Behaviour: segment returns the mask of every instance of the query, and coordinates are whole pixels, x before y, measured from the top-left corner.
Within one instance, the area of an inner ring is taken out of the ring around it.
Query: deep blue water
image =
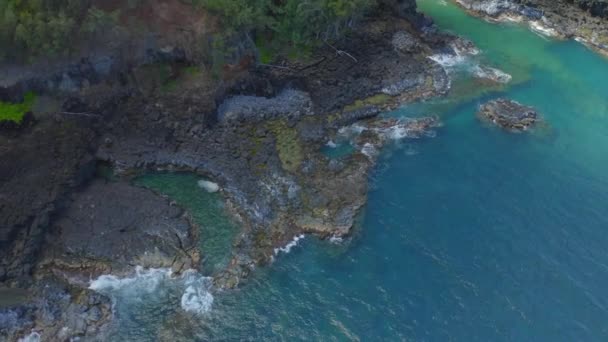
[[[439,114],[444,122],[435,138],[399,142],[387,148],[370,180],[372,186],[363,224],[350,241],[339,245],[307,238],[288,254],[281,254],[270,268],[260,269],[243,289],[216,294],[211,311],[201,317],[180,311],[179,296],[166,289],[149,294],[142,300],[133,302],[134,293],[122,294],[121,317],[130,329],[119,329],[122,337],[131,340],[192,340],[427,341],[608,341],[608,98],[608,61],[577,43],[553,41],[538,36],[521,26],[489,24],[467,16],[452,4],[442,5],[436,0],[420,0],[420,8],[435,18],[440,26],[471,38],[484,51],[477,59],[514,75],[510,86],[488,91],[472,85],[465,77],[453,87],[470,87],[456,96],[409,106],[387,115],[404,116]],[[510,133],[479,123],[474,114],[479,103],[500,96],[506,96],[538,108],[546,121],[542,128],[523,134]],[[130,315],[142,317],[134,329]]]

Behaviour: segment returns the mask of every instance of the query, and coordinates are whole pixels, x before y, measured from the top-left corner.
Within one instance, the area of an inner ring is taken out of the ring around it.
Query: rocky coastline
[[[600,1],[537,0],[536,0],[453,0],[474,15],[493,21],[506,21],[527,22],[532,30],[540,34],[563,39],[574,39],[604,55],[608,55],[608,32],[606,2]]]
[[[240,286],[255,268],[272,262],[277,250],[306,233],[321,238],[345,238],[354,232],[359,212],[366,202],[368,176],[382,147],[394,139],[416,139],[431,135],[442,123],[435,117],[400,120],[377,116],[382,112],[413,101],[446,95],[451,86],[447,70],[429,56],[440,54],[473,54],[476,50],[469,41],[438,31],[429,19],[416,12],[415,1],[389,0],[340,40],[320,46],[307,60],[279,57],[272,65],[256,64],[245,50],[236,63],[225,65],[220,79],[206,70],[194,67],[177,49],[170,53],[169,79],[159,76],[157,61],[132,67],[126,72],[85,71],[49,76],[52,82],[45,83],[43,77],[24,80],[0,88],[1,95],[13,99],[32,85],[52,84],[47,100],[55,105],[56,111],[35,114],[35,118],[17,129],[0,130],[0,158],[11,162],[0,165],[0,291],[17,290],[25,293],[23,300],[0,307],[0,338],[12,341],[34,332],[45,340],[100,339],[112,318],[111,299],[89,288],[91,280],[105,274],[128,277],[139,267],[168,269],[176,275],[199,268],[206,252],[198,249],[199,228],[188,212],[163,195],[135,186],[132,181],[137,176],[151,171],[186,171],[212,182],[241,230],[235,241],[229,266],[212,274],[214,288],[226,290]],[[320,151],[329,141],[348,140],[355,152],[338,159],[330,158]],[[485,71],[494,82],[509,82],[505,77]],[[111,169],[113,176],[111,180],[100,176],[101,169]],[[101,78],[89,83],[89,75]]]
[[[368,173],[374,164],[378,149],[394,135],[419,139],[439,125],[437,118],[396,121],[375,117],[382,111],[409,101],[445,94],[449,89],[449,79],[443,67],[426,57],[457,38],[436,31],[406,2],[401,1],[370,17],[353,32],[334,44],[320,47],[306,63],[286,59],[275,62],[279,67],[260,65],[229,65],[220,81],[202,69],[188,74],[177,64],[172,87],[166,87],[149,64],[130,70],[128,79],[100,79],[98,83],[86,81],[87,72],[64,73],[57,82],[45,83],[43,79],[20,80],[2,91],[10,100],[33,85],[52,84],[49,101],[55,104],[56,112],[36,113],[35,118],[18,129],[3,129],[1,158],[12,162],[2,164],[2,247],[0,274],[3,289],[25,291],[23,301],[0,308],[1,339],[16,340],[33,332],[45,340],[64,340],[76,337],[96,339],[111,320],[111,299],[89,289],[90,280],[105,274],[128,277],[137,267],[170,269],[175,274],[200,267],[199,230],[187,212],[159,194],[134,186],[130,180],[142,173],[159,170],[192,172],[219,185],[220,193],[242,230],[234,243],[232,260],[227,268],[213,274],[215,288],[227,289],[239,286],[256,267],[272,261],[275,251],[303,233],[325,238],[349,236],[366,198]],[[349,136],[357,150],[347,157],[335,161],[321,153],[321,148],[355,122],[359,132]],[[98,177],[100,167],[112,169],[113,181]]]

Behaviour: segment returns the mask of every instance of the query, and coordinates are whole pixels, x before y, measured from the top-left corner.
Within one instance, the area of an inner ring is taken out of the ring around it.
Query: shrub
[[[0,122],[6,121],[10,121],[18,124],[22,122],[23,118],[26,113],[30,112],[35,100],[35,94],[30,92],[24,96],[24,100],[20,103],[14,103],[4,102],[0,101]]]

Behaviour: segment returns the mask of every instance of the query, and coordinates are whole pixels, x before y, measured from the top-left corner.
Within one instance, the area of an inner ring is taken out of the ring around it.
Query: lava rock
[[[539,116],[536,110],[531,107],[523,105],[515,101],[506,99],[500,98],[481,105],[477,114],[480,119],[489,121],[503,128],[516,131],[523,131],[534,125],[539,120]]]

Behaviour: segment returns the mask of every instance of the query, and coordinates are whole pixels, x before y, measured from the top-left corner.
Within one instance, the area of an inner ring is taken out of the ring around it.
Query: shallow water
[[[608,341],[608,169],[608,81],[608,61],[575,42],[549,40],[515,24],[495,25],[470,17],[452,4],[437,0],[419,0],[420,9],[435,18],[439,26],[472,39],[483,52],[471,62],[482,62],[513,75],[510,86],[485,90],[472,80],[462,76],[466,69],[456,70],[453,95],[441,100],[412,105],[386,115],[399,116],[440,115],[444,123],[436,138],[406,141],[387,148],[371,178],[372,187],[363,225],[350,242],[334,244],[307,237],[287,254],[282,252],[271,267],[259,270],[241,290],[215,294],[212,309],[204,315],[191,315],[180,310],[179,295],[167,290],[121,297],[118,308],[136,317],[146,316],[135,329],[133,324],[119,326],[115,336],[127,340],[145,340],[151,337],[166,340],[298,340],[531,341]],[[479,103],[502,95],[539,108],[547,125],[526,134],[513,134],[479,123],[474,114]]]
[[[137,185],[148,188],[169,197],[189,212],[193,220],[200,228],[200,244],[201,256],[203,260],[202,267],[204,273],[209,274],[222,269],[227,265],[231,258],[232,246],[239,231],[238,225],[230,220],[222,199],[218,193],[208,193],[197,184],[201,178],[193,174],[185,173],[151,173],[138,178],[133,182]]]

